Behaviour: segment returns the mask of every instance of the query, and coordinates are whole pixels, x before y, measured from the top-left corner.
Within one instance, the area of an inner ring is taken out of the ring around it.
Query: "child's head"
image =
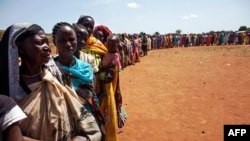
[[[120,40],[118,35],[112,34],[109,36],[108,35],[107,42],[107,47],[109,52],[117,52]]]

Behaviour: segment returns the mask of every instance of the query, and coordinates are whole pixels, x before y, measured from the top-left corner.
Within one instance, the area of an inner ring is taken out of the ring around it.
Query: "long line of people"
[[[242,31],[244,32],[217,32],[211,33],[191,34],[176,34],[156,35],[148,35],[148,38],[152,41],[151,45],[153,50],[154,49],[165,48],[179,47],[198,46],[211,46],[230,45],[246,45],[250,44],[250,32]]]
[[[118,141],[118,130],[125,125],[127,116],[125,108],[123,104],[119,73],[128,66],[133,65],[140,62],[142,56],[147,56],[149,50],[163,48],[198,46],[206,46],[230,44],[250,44],[250,33],[234,33],[192,34],[188,34],[147,35],[146,33],[136,34],[114,34],[107,26],[103,25],[95,26],[95,22],[94,18],[88,15],[81,15],[76,23],[70,24],[67,22],[59,22],[55,24],[52,30],[52,39],[58,54],[51,54],[51,49],[49,45],[49,40],[42,27],[36,24],[28,23],[17,23],[10,26],[6,29],[0,43],[0,96],[5,95],[9,97],[8,101],[11,101],[13,106],[7,106],[1,107],[0,114],[0,128],[4,135],[4,140],[27,140],[74,141],[78,140],[103,141]],[[19,118],[15,118],[13,108],[15,105],[14,100],[22,110],[17,107]],[[11,136],[10,132],[18,136]]]
[[[52,39],[57,51],[57,54],[51,54],[51,49],[49,45],[49,40],[42,27],[36,24],[30,23],[17,23],[9,26],[5,31],[2,39],[0,43],[0,96],[5,95],[16,102],[21,109],[16,110],[21,117],[16,119],[11,106],[6,105],[1,107],[0,114],[0,128],[3,133],[4,140],[28,140],[35,141],[39,140],[60,141],[83,141],[87,140],[92,141],[118,141],[119,128],[122,128],[125,124],[127,116],[125,108],[122,102],[122,92],[120,88],[119,72],[126,66],[139,61],[139,49],[135,56],[131,46],[126,47],[132,43],[129,39],[125,42],[119,35],[113,33],[105,26],[95,26],[94,18],[88,15],[81,15],[74,25],[67,22],[59,22],[55,24],[52,30]],[[137,59],[135,62],[133,56]],[[9,136],[12,134],[18,136]]]

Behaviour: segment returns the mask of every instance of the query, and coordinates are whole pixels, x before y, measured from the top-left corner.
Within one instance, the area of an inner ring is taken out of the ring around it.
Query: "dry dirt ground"
[[[250,45],[245,46],[232,46],[200,47],[177,48],[153,50],[148,52],[148,56],[141,57],[141,62],[133,66],[129,66],[122,71],[120,75],[121,87],[123,98],[123,103],[126,109],[128,116],[127,122],[124,128],[120,129],[119,137],[121,141],[223,141],[223,128],[224,124],[250,124]]]

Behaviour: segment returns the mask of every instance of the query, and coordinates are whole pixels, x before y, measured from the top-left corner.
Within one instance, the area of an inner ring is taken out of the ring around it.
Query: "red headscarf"
[[[108,36],[112,34],[111,30],[106,26],[104,25],[99,25],[95,27],[93,31],[93,35],[94,34],[98,31],[102,31],[104,35],[104,41],[106,41]]]

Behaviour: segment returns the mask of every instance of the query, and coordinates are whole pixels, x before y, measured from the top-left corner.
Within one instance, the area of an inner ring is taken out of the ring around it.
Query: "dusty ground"
[[[148,56],[141,58],[141,62],[133,66],[128,66],[121,74],[121,88],[123,96],[124,105],[128,115],[128,119],[125,127],[120,130],[120,141],[223,141],[223,124],[250,124],[250,45],[247,46],[206,47],[198,47],[180,48],[153,50],[149,52]]]

